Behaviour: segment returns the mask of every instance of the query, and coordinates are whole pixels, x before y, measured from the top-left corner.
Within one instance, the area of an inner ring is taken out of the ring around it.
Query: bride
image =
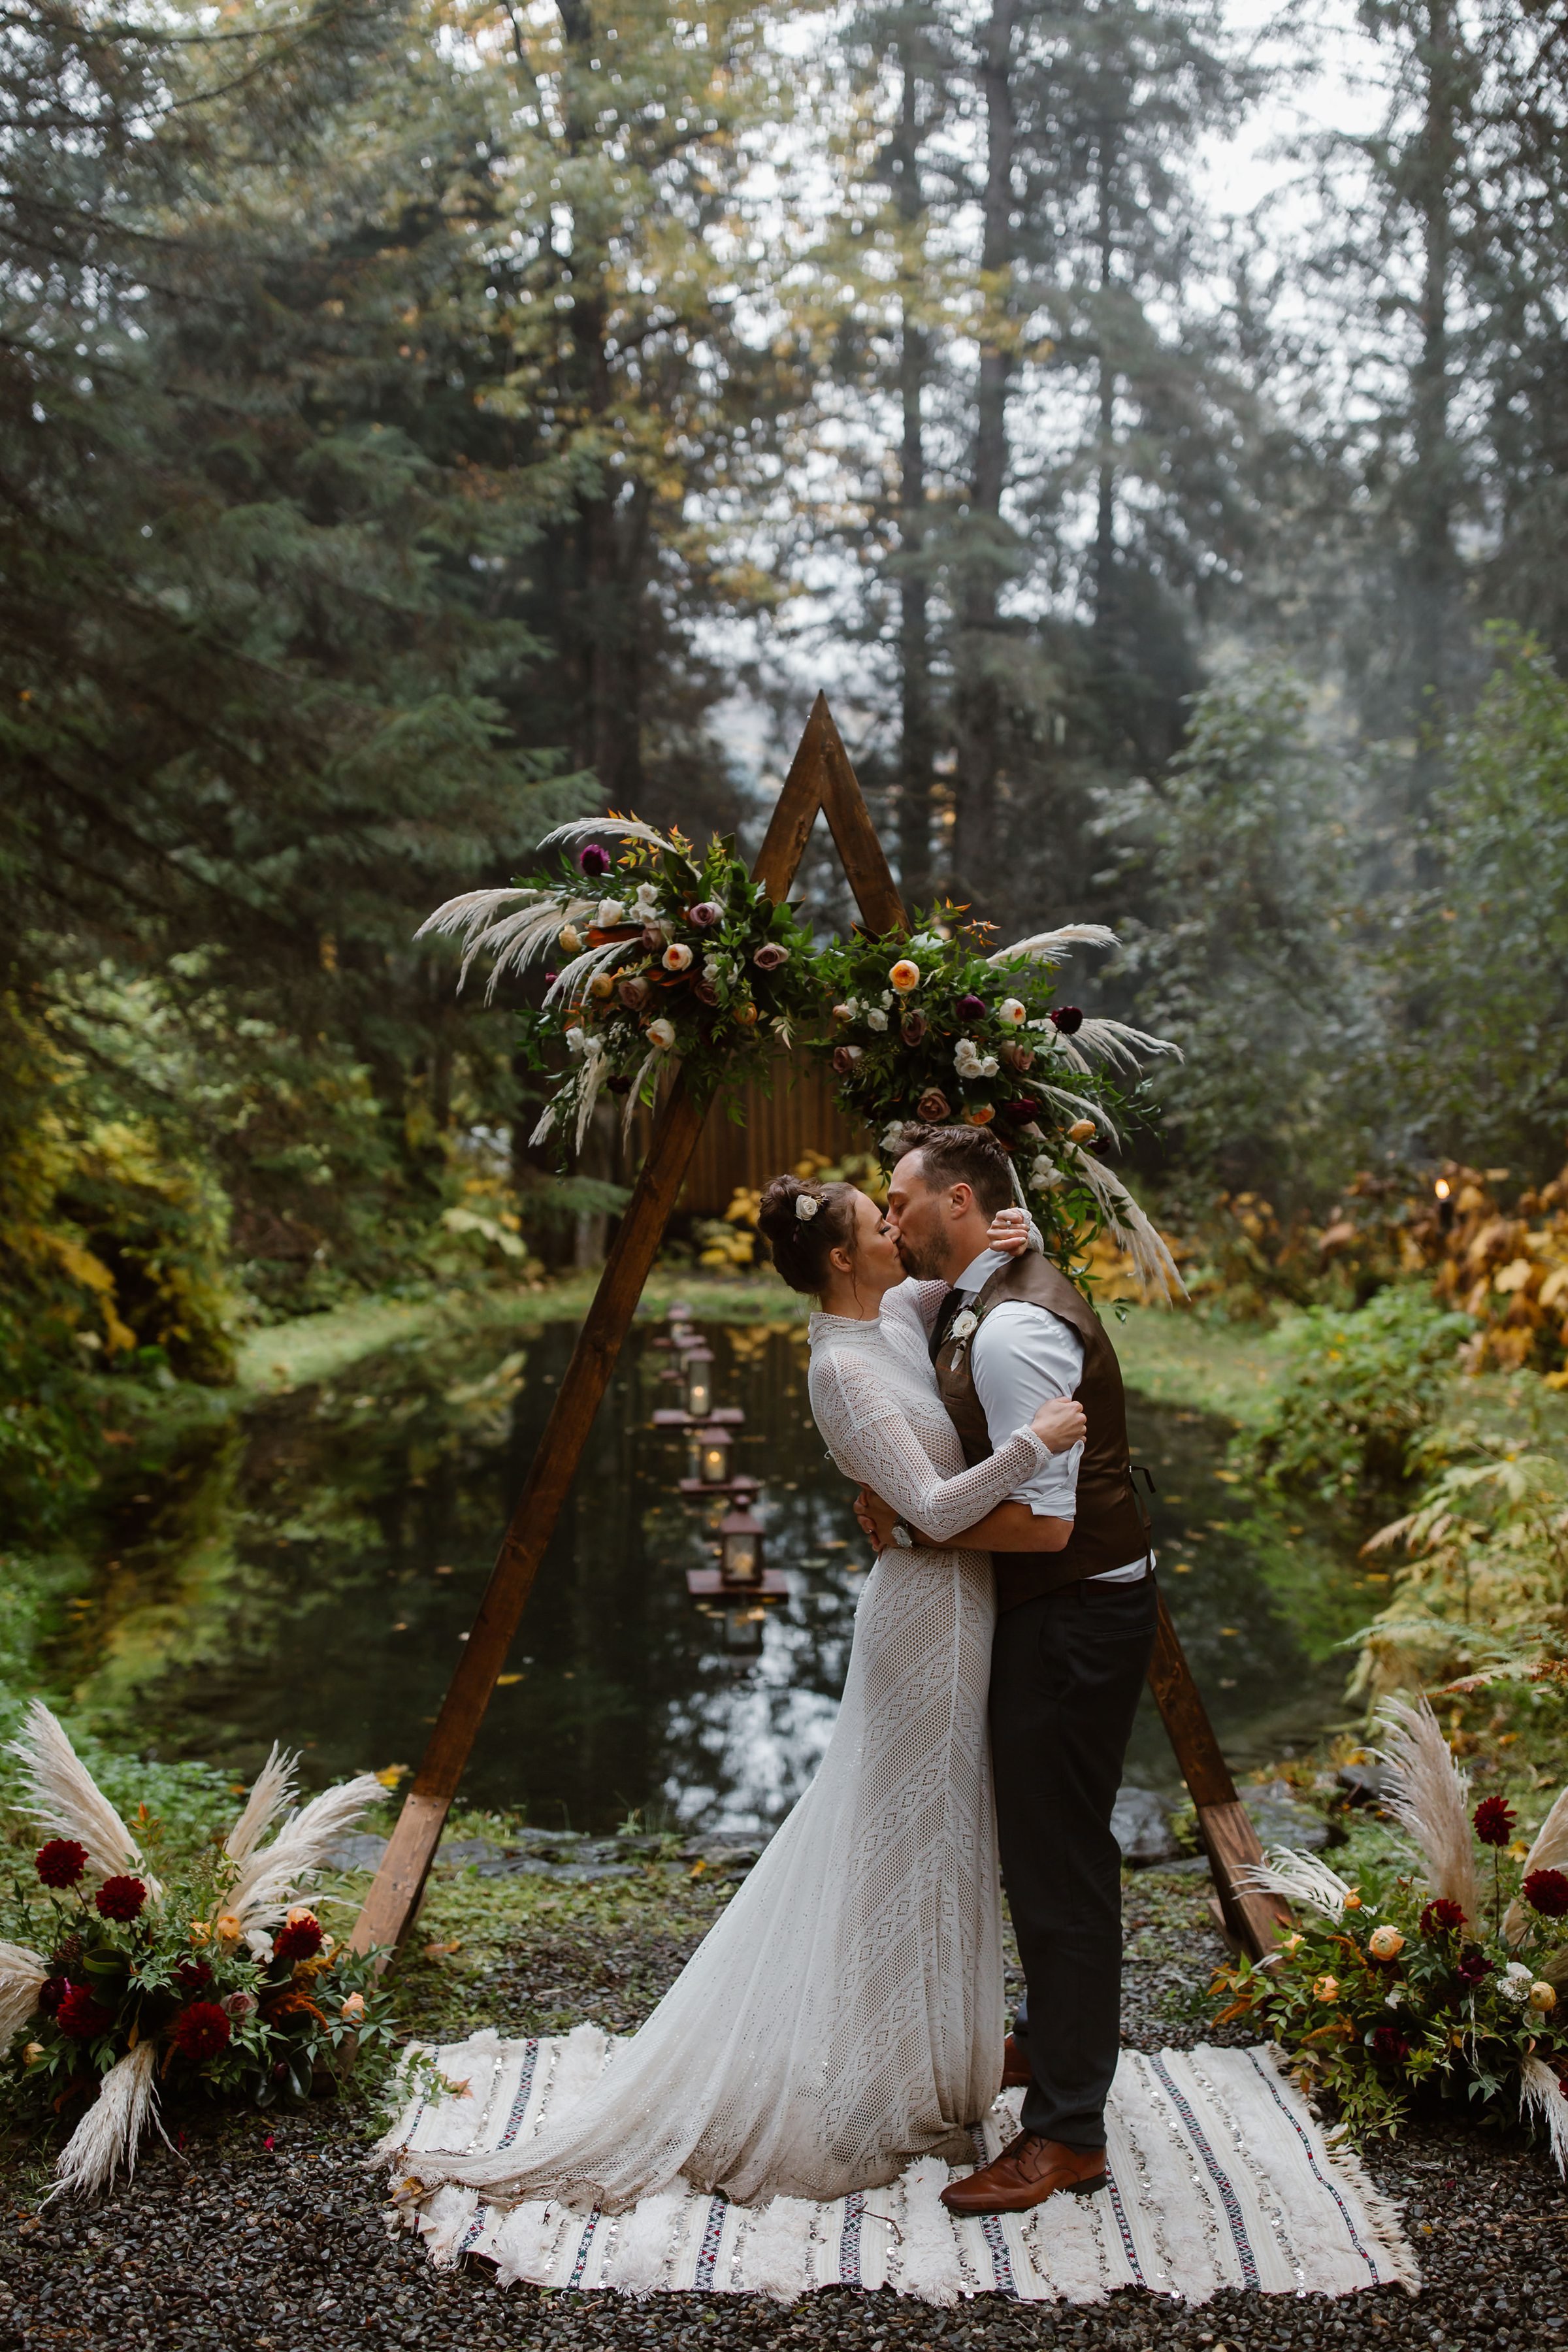
[[[1040,1465],[1083,1435],[1081,1408],[1055,1399],[984,1463],[964,1470],[959,1439],[937,1396],[927,1338],[946,1286],[907,1281],[875,1203],[850,1185],[778,1178],[763,1192],[760,1224],[784,1280],[819,1301],[810,1325],[810,1394],[816,1421],[840,1469],[875,1489],[926,1536],[958,1547],[884,1551],[860,1598],[842,1705],[818,1773],[664,2000],[580,2102],[521,2146],[466,2157],[416,2151],[405,2160],[421,2183],[461,2182],[500,2203],[551,2199],[616,2213],[678,2181],[748,2204],[780,2195],[822,2200],[890,2182],[918,2155],[970,2152],[958,2137],[990,2108],[1002,2077],[1003,1984],[999,1882],[986,1738],[986,1702],[994,1610],[987,1545],[1026,1546],[1031,1515],[1003,1499]],[[1004,1212],[987,1239],[1012,1255],[1028,1244],[1024,1212]]]

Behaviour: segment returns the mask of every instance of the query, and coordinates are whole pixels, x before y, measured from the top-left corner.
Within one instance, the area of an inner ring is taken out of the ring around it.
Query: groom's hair
[[[1008,1157],[999,1141],[986,1129],[918,1123],[907,1126],[900,1140],[900,1153],[919,1152],[924,1181],[934,1191],[945,1191],[963,1181],[970,1186],[978,1207],[990,1217],[1011,1205],[1015,1199]]]

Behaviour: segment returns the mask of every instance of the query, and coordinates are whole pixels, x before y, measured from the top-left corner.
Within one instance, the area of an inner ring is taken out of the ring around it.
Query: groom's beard
[[[920,1244],[900,1234],[895,1244],[900,1260],[907,1275],[917,1280],[927,1281],[946,1279],[942,1256],[935,1244]]]

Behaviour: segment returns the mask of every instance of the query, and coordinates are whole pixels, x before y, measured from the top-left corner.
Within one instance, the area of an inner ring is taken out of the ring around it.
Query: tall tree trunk
[[[1095,541],[1093,626],[1103,668],[1113,657],[1116,631],[1116,582],[1114,439],[1117,370],[1108,348],[1107,305],[1112,275],[1114,243],[1111,196],[1113,163],[1112,133],[1107,124],[1101,130],[1097,153],[1098,248],[1098,288],[1100,299],[1098,362],[1099,457]]]
[[[930,361],[929,339],[917,321],[919,302],[905,299],[900,323],[900,377],[901,431],[899,501],[900,594],[900,754],[898,798],[898,844],[903,900],[910,908],[932,896],[931,855],[932,789],[935,753],[929,583],[926,569],[926,475],[922,398]],[[920,169],[919,85],[907,42],[900,43],[901,87],[900,127],[892,156],[900,220],[911,233],[924,210]],[[906,244],[903,267],[910,269],[911,256]]]
[[[601,488],[584,488],[578,496],[576,594],[563,619],[574,640],[580,713],[573,751],[594,772],[611,807],[631,805],[640,786],[640,653],[647,575],[648,498],[641,486],[628,493],[613,475]],[[609,257],[591,252],[574,220],[569,322],[576,394],[597,416],[612,405],[616,387],[607,344],[608,307],[602,277]],[[574,160],[596,152],[592,58],[596,40],[591,7],[583,0],[558,0],[558,13],[571,59],[566,77],[563,142]]]
[[[1457,34],[1449,0],[1426,0],[1425,32],[1426,115],[1419,141],[1415,198],[1420,222],[1423,269],[1419,315],[1420,344],[1412,389],[1413,457],[1408,706],[1417,746],[1412,772],[1413,814],[1424,812],[1441,766],[1438,742],[1460,585],[1454,535],[1458,487],[1458,457],[1452,440],[1449,302],[1454,257],[1453,180],[1460,157],[1460,113],[1465,62],[1454,49]]]
[[[995,887],[1003,708],[999,635],[1000,590],[1009,564],[1001,509],[1008,467],[1007,409],[1013,362],[1003,281],[1015,257],[1012,217],[1015,114],[1011,67],[1018,0],[994,0],[984,37],[980,80],[984,99],[987,144],[981,259],[985,310],[982,327],[973,477],[960,612],[961,622],[957,790],[953,845],[954,882],[973,902],[981,904]]]

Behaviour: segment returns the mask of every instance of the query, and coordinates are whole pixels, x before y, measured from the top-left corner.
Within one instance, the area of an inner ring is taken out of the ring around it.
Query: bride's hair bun
[[[820,1183],[789,1174],[773,1178],[762,1192],[757,1228],[767,1244],[772,1262],[786,1284],[802,1293],[820,1294],[827,1282],[829,1253],[837,1245],[854,1251],[856,1187],[844,1182]]]

